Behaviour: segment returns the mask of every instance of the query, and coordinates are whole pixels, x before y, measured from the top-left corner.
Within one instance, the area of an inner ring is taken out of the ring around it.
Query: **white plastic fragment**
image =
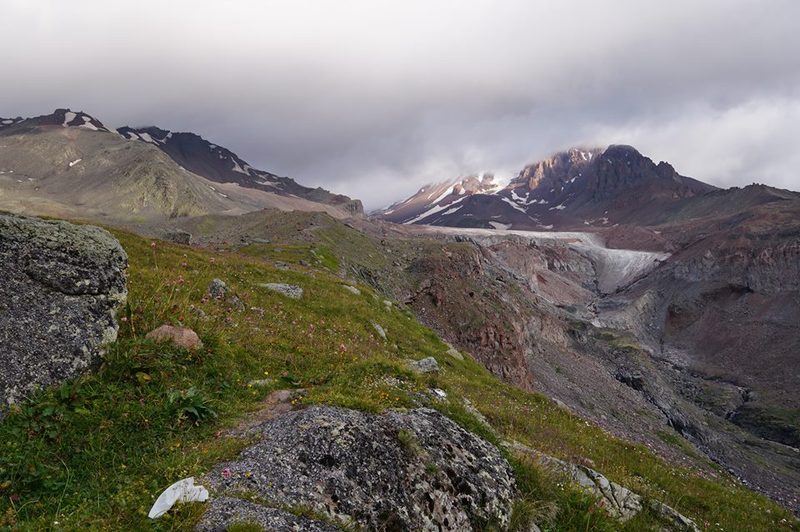
[[[158,519],[170,510],[176,502],[205,502],[209,497],[209,492],[202,486],[194,486],[194,477],[189,477],[175,483],[166,489],[157,499],[149,512],[148,517],[152,519]]]

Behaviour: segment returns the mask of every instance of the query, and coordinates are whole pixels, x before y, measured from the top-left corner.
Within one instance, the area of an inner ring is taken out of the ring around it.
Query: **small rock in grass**
[[[226,296],[228,292],[228,288],[225,282],[219,279],[213,279],[210,283],[207,290],[210,296],[215,299],[222,299]]]
[[[200,320],[204,321],[208,321],[210,318],[207,314],[206,312],[199,308],[194,305],[189,306],[189,311],[193,314],[197,316]]]
[[[386,340],[387,336],[385,331],[382,326],[375,322],[371,322],[374,328],[380,336],[382,339]]]
[[[281,294],[292,299],[298,299],[302,298],[303,294],[303,289],[300,287],[283,283],[267,283],[259,285],[264,288]]]
[[[238,296],[234,295],[226,299],[226,303],[235,310],[240,311],[244,311],[246,308],[244,304]]]
[[[422,373],[430,373],[438,371],[439,369],[438,363],[435,358],[431,357],[427,357],[418,361],[410,360],[409,364],[412,370]]]
[[[195,350],[201,348],[203,345],[198,335],[193,330],[183,327],[177,327],[165,324],[147,334],[146,338],[157,343],[169,342],[176,346],[189,350]]]
[[[342,285],[343,288],[348,291],[355,295],[360,295],[361,291],[357,288],[353,286],[347,285]]]
[[[556,398],[553,398],[553,403],[559,408],[566,411],[571,411],[571,410],[567,404]]]
[[[452,346],[449,346],[449,348],[447,352],[448,355],[460,361],[463,361],[464,359],[463,355],[457,350]]]
[[[165,239],[178,244],[187,245],[191,245],[192,234],[183,230],[178,229],[167,232],[165,235]]]

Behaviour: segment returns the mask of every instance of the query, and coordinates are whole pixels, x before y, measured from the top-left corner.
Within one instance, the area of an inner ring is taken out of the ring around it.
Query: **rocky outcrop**
[[[580,488],[595,496],[601,505],[610,516],[622,522],[630,520],[642,511],[645,503],[649,505],[669,526],[668,530],[687,532],[700,532],[698,526],[689,518],[681,514],[674,509],[658,501],[653,500],[647,501],[641,496],[610,480],[598,471],[584,465],[573,464],[542,453],[517,442],[511,442],[506,444],[510,449],[520,454],[530,457],[543,466],[559,474],[563,475]]]
[[[0,215],[0,360],[0,399],[4,403],[18,401],[34,388],[54,384],[76,376],[97,363],[105,345],[116,339],[118,328],[115,318],[115,310],[125,299],[127,294],[125,274],[127,256],[115,237],[100,228],[24,217]]]
[[[307,508],[337,522],[351,524],[373,530],[470,530],[495,525],[506,528],[516,487],[512,469],[495,447],[463,429],[435,410],[418,409],[407,412],[392,411],[379,415],[325,406],[315,406],[270,419],[255,429],[261,440],[243,452],[236,461],[219,464],[204,480],[218,495],[212,502],[204,522],[223,511],[220,507],[243,506],[229,502],[231,498],[256,500],[265,516],[268,508]]]

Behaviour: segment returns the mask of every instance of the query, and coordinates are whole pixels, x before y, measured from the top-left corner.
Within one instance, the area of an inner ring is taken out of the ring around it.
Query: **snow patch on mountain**
[[[244,168],[243,168],[235,158],[232,159],[233,165],[232,171],[246,175],[250,175],[250,173]]]
[[[434,204],[438,204],[441,201],[448,196],[452,194],[455,186],[455,185],[456,184],[452,185],[441,194],[434,200],[433,201]]]
[[[516,203],[511,199],[507,197],[502,197],[501,200],[505,203],[509,205],[516,210],[521,212],[527,215],[527,211],[522,207]]]
[[[86,115],[84,115],[80,118],[85,122],[77,127],[81,127],[95,131],[99,131],[99,128],[95,126],[92,122],[92,118]]]
[[[62,124],[63,127],[69,127],[69,123],[73,121],[76,117],[76,113],[69,111],[67,111],[64,116],[64,120]]]
[[[441,206],[435,205],[426,211],[410,220],[403,222],[405,224],[412,224],[438,213],[464,200],[466,198],[462,197],[447,205]]]

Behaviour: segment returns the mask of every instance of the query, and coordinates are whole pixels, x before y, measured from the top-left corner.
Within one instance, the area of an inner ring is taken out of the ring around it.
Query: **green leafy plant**
[[[187,390],[171,390],[168,394],[168,403],[170,407],[176,414],[179,421],[188,420],[195,424],[198,424],[209,419],[217,417],[217,414],[211,406],[211,400],[205,396],[196,387],[192,387]]]

